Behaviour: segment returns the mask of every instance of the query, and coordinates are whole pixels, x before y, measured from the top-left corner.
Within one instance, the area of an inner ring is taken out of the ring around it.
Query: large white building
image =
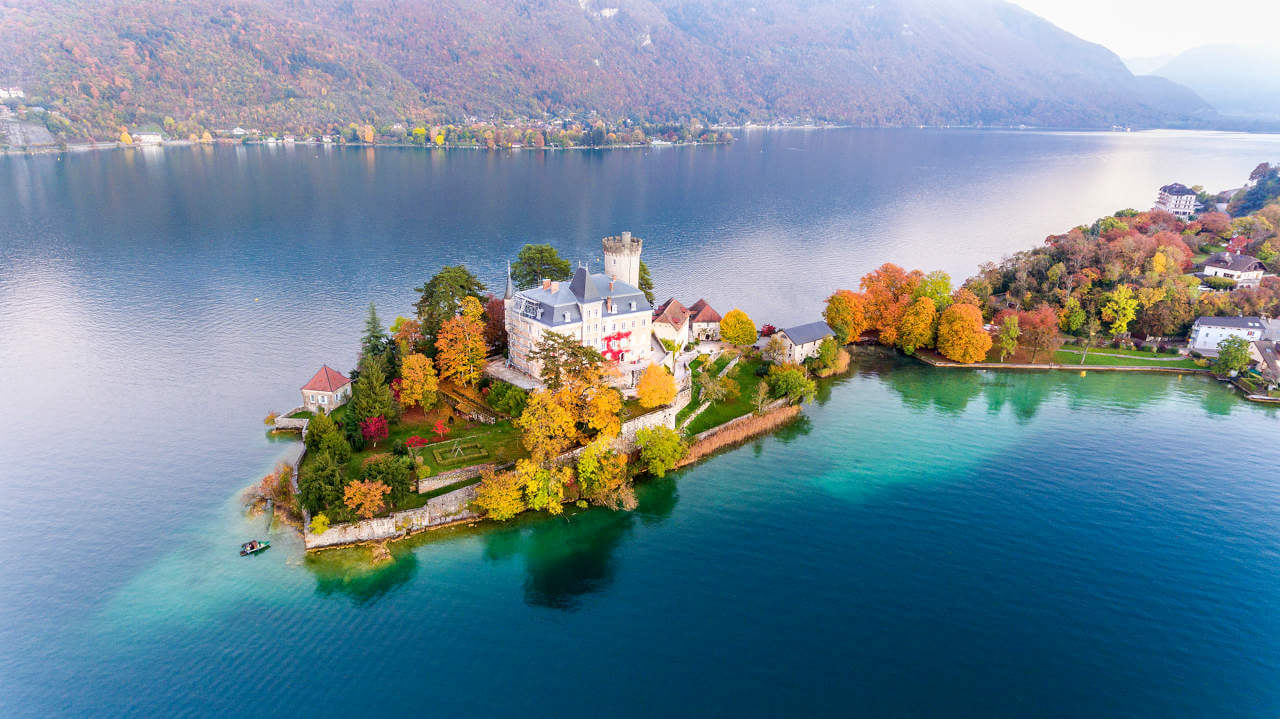
[[[1248,286],[1257,284],[1263,276],[1265,271],[1265,265],[1255,257],[1238,253],[1228,252],[1216,252],[1205,263],[1203,272],[1205,276],[1218,276],[1234,280],[1238,283]]]
[[[1188,218],[1195,213],[1197,204],[1197,193],[1193,190],[1180,183],[1174,183],[1160,187],[1154,209],[1162,209],[1184,219]]]
[[[1211,356],[1217,356],[1219,343],[1228,337],[1236,336],[1251,342],[1261,340],[1268,326],[1260,317],[1199,317],[1193,325],[1189,337],[1189,349]]]
[[[538,286],[517,291],[512,285],[509,274],[505,298],[505,322],[508,338],[508,363],[514,368],[533,377],[540,375],[541,366],[529,357],[547,331],[569,336],[586,346],[599,350],[607,359],[616,361],[625,383],[631,385],[651,360],[652,307],[639,288],[639,259],[642,241],[626,232],[620,237],[608,237],[603,240],[605,273],[592,274],[581,265],[568,283],[545,280]]]

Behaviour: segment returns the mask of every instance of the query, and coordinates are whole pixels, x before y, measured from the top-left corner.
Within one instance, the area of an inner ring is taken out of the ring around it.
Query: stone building
[[[351,381],[346,377],[324,364],[317,373],[301,388],[302,398],[302,406],[311,412],[322,411],[328,413],[345,403],[351,397]]]
[[[515,290],[509,274],[504,299],[506,328],[508,336],[508,365],[535,378],[542,368],[530,356],[545,332],[555,332],[571,337],[584,345],[598,350],[608,359],[616,362],[626,385],[631,386],[651,361],[652,307],[638,287],[641,240],[628,232],[617,238],[608,237],[603,240],[606,273],[593,273],[581,265],[568,283],[549,280],[531,288]]]

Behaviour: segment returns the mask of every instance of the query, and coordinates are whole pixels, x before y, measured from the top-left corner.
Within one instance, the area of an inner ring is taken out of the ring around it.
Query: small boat
[[[270,542],[267,540],[252,540],[242,544],[240,550],[240,556],[247,556],[264,550],[270,547]]]

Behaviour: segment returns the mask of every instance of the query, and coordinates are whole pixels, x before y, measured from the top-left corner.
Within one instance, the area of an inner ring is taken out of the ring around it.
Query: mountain
[[[1273,120],[1280,120],[1280,48],[1250,47],[1214,45],[1194,48],[1181,53],[1150,73],[1192,88],[1224,115]]]
[[[663,121],[693,116],[728,122],[805,118],[865,125],[961,124],[1102,127],[1118,124],[1149,126],[1200,126],[1212,120],[1212,109],[1192,92],[1170,82],[1132,76],[1118,57],[1002,0],[755,0],[210,0],[198,4],[156,0],[5,0],[0,6],[0,83],[21,84],[29,96],[65,118],[65,134],[114,136],[119,128],[174,118],[189,125],[222,129],[237,126],[304,130],[362,123],[423,123],[469,117],[526,118],[599,112],[605,118]]]
[[[1135,57],[1125,58],[1124,62],[1127,68],[1135,75],[1139,76],[1152,74],[1156,70],[1166,64],[1176,56],[1173,54],[1162,54],[1162,55],[1143,57]]]

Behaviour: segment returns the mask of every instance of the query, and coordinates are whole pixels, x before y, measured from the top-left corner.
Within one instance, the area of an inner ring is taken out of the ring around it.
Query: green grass
[[[301,410],[290,414],[285,418],[292,419],[311,419],[314,415],[311,411],[305,410]]]
[[[698,356],[689,364],[689,369],[692,371],[696,371],[709,360],[709,354],[703,353]]]
[[[737,399],[733,401],[713,404],[695,418],[686,429],[688,434],[697,434],[749,413],[754,409],[753,403],[757,387],[764,379],[755,375],[756,369],[764,364],[762,360],[755,359],[749,360],[743,359],[729,375],[739,384],[740,393]]]
[[[503,463],[527,456],[520,439],[520,432],[509,419],[490,425],[481,424],[471,429],[457,428],[450,432],[445,441],[460,439],[462,444],[484,451],[485,456],[470,463],[446,456],[441,462],[434,455],[437,444],[429,445],[417,451],[416,455],[423,458],[423,466],[428,470],[423,476],[427,477],[472,464],[484,462],[496,462]],[[383,453],[388,453],[396,440],[405,440],[414,435],[426,438],[434,437],[432,429],[434,422],[429,421],[421,424],[398,424],[393,426],[387,439],[378,441],[378,447],[368,447],[363,451],[354,453],[346,468],[348,477],[357,477],[365,459]]]
[[[1096,352],[1100,353],[1115,354],[1136,357],[1153,358],[1157,359],[1162,358],[1169,360],[1175,359],[1179,356],[1175,354],[1159,353],[1154,353],[1148,350],[1141,350],[1122,348],[1114,348],[1104,345],[1091,347],[1088,353],[1092,354]],[[1082,348],[1073,346],[1063,346],[1061,349],[1078,353],[1082,351]]]
[[[1088,353],[1082,366],[1143,366],[1174,369],[1200,369],[1193,360],[1185,358],[1171,361],[1152,361],[1150,353],[1138,353],[1134,356],[1113,357],[1097,354],[1098,350],[1094,349]],[[1054,361],[1061,364],[1074,365],[1081,365],[1081,354],[1080,350],[1060,349],[1055,353]]]

